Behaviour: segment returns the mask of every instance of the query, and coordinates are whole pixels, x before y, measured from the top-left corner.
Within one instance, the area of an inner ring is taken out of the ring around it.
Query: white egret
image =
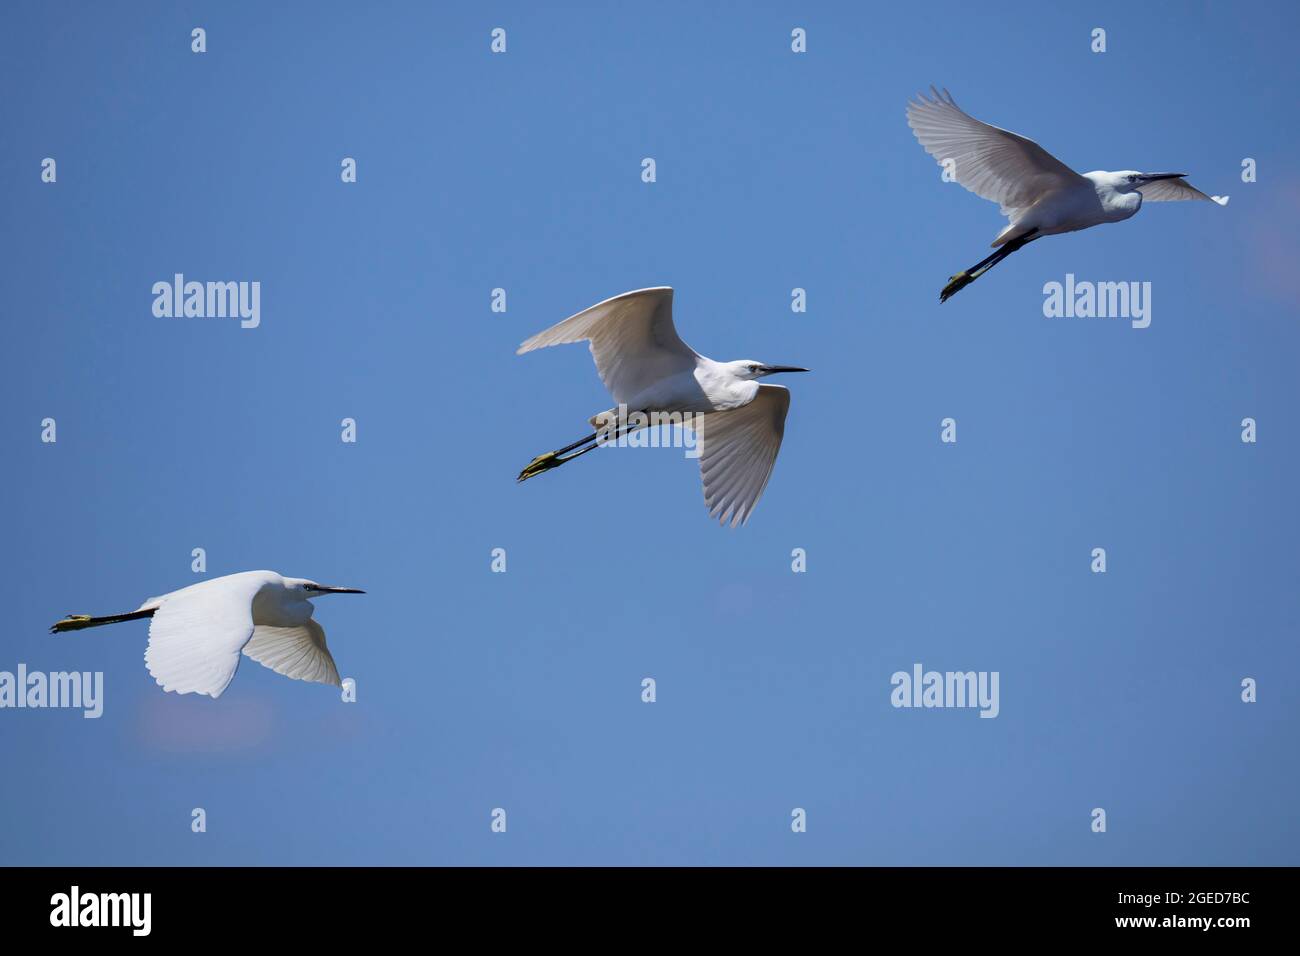
[[[997,252],[953,276],[940,294],[942,302],[1026,244],[1041,237],[1075,231],[1104,223],[1123,221],[1136,214],[1144,201],[1209,200],[1224,207],[1229,197],[1209,196],[1184,181],[1185,173],[1145,173],[1131,170],[1076,173],[1033,141],[1009,131],[978,121],[960,109],[945,89],[942,94],[932,88],[933,99],[922,94],[907,106],[907,121],[918,141],[942,166],[948,164],[957,182],[980,197],[997,202],[1011,223],[992,241]]]
[[[73,614],[51,626],[51,634],[151,617],[145,660],[150,673],[165,691],[206,694],[216,699],[227,688],[238,667],[240,653],[289,678],[340,686],[339,674],[326,644],[324,630],[312,618],[314,608],[309,600],[330,593],[366,593],[358,589],[327,586],[303,579],[283,577],[273,571],[248,571],[211,579],[145,601],[135,612],[98,617]]]
[[[770,365],[750,359],[720,363],[696,353],[680,339],[672,319],[673,290],[665,286],[629,292],[603,301],[528,339],[517,349],[517,355],[548,346],[588,341],[600,378],[616,402],[627,412],[647,415],[681,413],[697,434],[705,502],[711,516],[734,527],[747,521],[767,485],[780,447],[791,396],[785,387],[758,383],[759,379],[775,373],[808,371],[799,367]],[[538,456],[517,476],[520,482],[592,451],[610,436],[599,431],[561,449]],[[591,424],[598,429],[620,417],[616,408],[591,417]]]

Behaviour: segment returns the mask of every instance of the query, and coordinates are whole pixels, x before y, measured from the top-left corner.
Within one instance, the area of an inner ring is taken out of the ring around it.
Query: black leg
[[[593,441],[598,437],[598,432],[583,438],[568,445],[561,449],[555,451],[553,454],[560,455]]]
[[[539,455],[522,470],[516,480],[520,482],[573,460],[600,446],[600,432],[596,432],[557,450]],[[616,439],[634,430],[638,426],[624,425],[613,438]]]
[[[60,621],[51,626],[50,633],[58,633],[153,617],[157,609],[150,609],[121,614],[95,617],[87,615],[69,615]]]
[[[941,302],[945,301],[955,293],[981,276],[1010,255],[1040,236],[1036,227],[1024,235],[1010,241],[973,266],[951,277],[949,282],[941,292]]]

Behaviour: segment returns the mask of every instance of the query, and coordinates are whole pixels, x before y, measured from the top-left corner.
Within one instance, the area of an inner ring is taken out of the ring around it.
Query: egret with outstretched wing
[[[357,589],[321,585],[307,579],[287,578],[271,571],[248,571],[207,580],[148,600],[133,612],[106,616],[70,615],[50,627],[53,634],[146,618],[151,619],[145,659],[149,671],[163,690],[219,697],[233,679],[242,654],[285,676],[300,680],[340,685],[340,679],[320,625],[313,620],[311,599],[327,594],[365,593]]]
[[[996,252],[952,277],[939,296],[943,302],[1011,254],[1039,237],[1080,230],[1104,223],[1121,221],[1135,215],[1143,202],[1200,199],[1226,206],[1229,197],[1209,196],[1184,181],[1185,173],[1145,173],[1134,171],[1076,173],[1032,140],[975,119],[960,109],[947,91],[932,90],[933,98],[922,94],[907,106],[907,121],[918,141],[966,189],[997,204],[1010,223],[993,241]]]
[[[694,352],[678,335],[672,317],[673,290],[665,286],[628,292],[604,301],[526,340],[516,354],[554,345],[588,341],[600,377],[618,406],[589,419],[593,427],[604,430],[610,422],[627,420],[628,414],[681,413],[697,432],[705,500],[710,516],[734,527],[747,521],[768,483],[782,440],[791,397],[784,387],[758,383],[759,379],[775,373],[808,371],[800,367],[771,365],[749,359],[720,363]],[[538,456],[517,476],[520,482],[577,458],[603,444],[608,434],[598,431],[563,448]]]

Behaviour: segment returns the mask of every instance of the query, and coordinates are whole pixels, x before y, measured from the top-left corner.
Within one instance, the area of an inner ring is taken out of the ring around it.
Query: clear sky
[[[1024,3],[987,11],[962,3],[89,4],[7,4],[0,33],[0,260],[3,264],[1,669],[103,671],[105,713],[0,709],[0,862],[72,864],[1297,864],[1297,526],[1298,186],[1294,4]],[[696,466],[673,449],[606,450],[520,486],[513,479],[530,457],[574,439],[609,401],[582,346],[514,356],[520,340],[607,296],[650,285],[675,286],[678,329],[703,354],[798,365],[784,446],[767,492],[747,528],[723,531],[705,515]],[[50,637],[46,627],[67,612],[114,613],[199,579],[189,564],[201,546],[210,576],[263,567],[370,592],[316,602],[340,671],[358,682],[355,705],[327,686],[289,681],[247,660],[220,700],[164,694],[143,667],[146,622]],[[1033,137],[1075,169],[1177,170],[1232,204],[1150,203],[1132,221],[1034,243],[940,307],[946,277],[984,256],[1003,223],[995,206],[942,179],[903,119],[907,97],[935,82],[975,116]],[[173,277],[261,283],[261,324],[155,317],[151,287]],[[923,668],[999,672],[1000,713],[891,707],[891,674]],[[1151,282],[1151,323],[1043,316],[1044,283],[1078,280]],[[492,28],[507,30],[507,53],[490,53]],[[957,420],[957,444],[940,443],[943,418]],[[192,28],[207,29],[207,53],[191,53]],[[807,29],[807,53],[790,51],[792,28]],[[1107,52],[1090,52],[1092,28],[1107,29]],[[356,158],[358,182],[341,182],[342,158]],[[1245,677],[1258,680],[1258,703],[1240,701]],[[1244,417],[1258,421],[1258,442],[1240,441]],[[190,832],[194,807],[207,810],[207,833]],[[791,832],[792,809],[807,810],[807,833]],[[791,312],[793,288],[807,289],[807,312]],[[492,549],[506,549],[507,573],[491,572]],[[357,442],[340,441],[342,419],[356,419]]]

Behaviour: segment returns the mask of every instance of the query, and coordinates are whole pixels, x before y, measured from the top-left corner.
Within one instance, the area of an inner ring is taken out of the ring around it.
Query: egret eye
[[[755,364],[751,364],[749,367],[749,371],[752,373],[755,373],[759,370],[759,366]]]

